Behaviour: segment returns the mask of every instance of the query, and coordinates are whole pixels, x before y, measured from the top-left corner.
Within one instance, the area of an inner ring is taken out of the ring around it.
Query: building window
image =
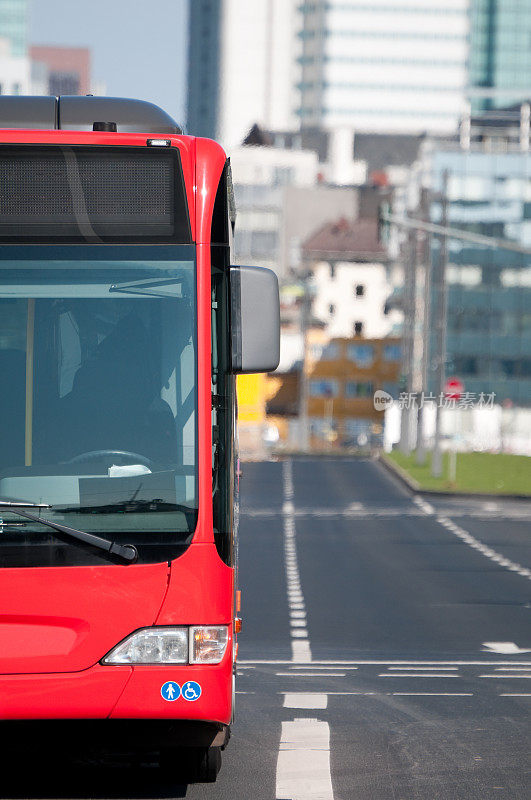
[[[365,286],[360,284],[355,286],[355,294],[356,298],[364,297],[365,295]]]
[[[338,359],[340,354],[339,345],[335,342],[325,344],[313,343],[310,348],[311,355],[315,360],[330,361]]]
[[[317,380],[310,380],[309,391],[311,397],[325,398],[337,397],[339,392],[339,385],[337,380],[325,379],[321,379]]]
[[[354,323],[354,335],[357,336],[361,336],[363,331],[363,323],[359,321],[358,321]]]
[[[290,185],[293,181],[293,169],[290,167],[273,167],[273,186],[285,186]]]
[[[338,342],[330,342],[323,347],[322,355],[321,356],[322,360],[330,361],[339,359],[340,354],[340,350]]]
[[[402,350],[401,345],[397,344],[388,344],[384,345],[383,352],[383,357],[385,361],[401,361],[402,357]]]
[[[329,315],[331,315],[331,316],[335,314],[335,306],[334,304],[330,304],[329,307]]]
[[[330,278],[331,280],[335,279],[336,275],[336,267],[335,263],[331,263],[329,264],[330,274]]]
[[[383,390],[389,394],[394,400],[398,399],[399,393],[399,388],[398,384],[392,383],[383,383]]]
[[[350,399],[363,399],[371,397],[373,393],[373,384],[370,382],[365,382],[347,381],[345,385],[345,396]]]
[[[363,344],[350,344],[347,348],[347,355],[349,359],[354,362],[357,366],[362,368],[369,367],[374,363],[374,349],[372,345]]]

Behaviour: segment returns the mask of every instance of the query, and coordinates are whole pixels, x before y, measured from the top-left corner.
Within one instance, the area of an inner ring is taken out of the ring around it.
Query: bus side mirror
[[[231,308],[232,372],[239,374],[274,371],[278,366],[280,357],[280,309],[278,280],[276,274],[269,269],[244,266],[230,266]]]

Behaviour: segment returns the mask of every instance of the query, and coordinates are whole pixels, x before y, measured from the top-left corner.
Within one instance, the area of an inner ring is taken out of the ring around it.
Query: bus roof
[[[115,123],[118,132],[128,132],[156,134],[182,134],[182,130],[172,118],[161,108],[147,101],[123,98],[84,96],[45,97],[41,96],[1,96],[0,101],[0,129],[65,130],[92,131],[95,123]]]

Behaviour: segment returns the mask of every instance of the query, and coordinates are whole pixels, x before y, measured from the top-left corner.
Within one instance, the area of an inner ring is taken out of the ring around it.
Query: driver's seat
[[[121,450],[139,453],[159,461],[173,460],[171,454],[175,452],[175,425],[171,408],[157,395],[153,373],[152,360],[147,334],[140,319],[133,313],[118,321],[115,328],[99,345],[95,358],[86,361],[77,371],[71,392],[60,401],[62,434],[61,459],[66,460],[82,453],[98,450]]]

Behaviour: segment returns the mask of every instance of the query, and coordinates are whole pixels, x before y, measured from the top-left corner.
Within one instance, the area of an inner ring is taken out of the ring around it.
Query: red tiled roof
[[[385,260],[387,255],[385,249],[378,240],[378,220],[366,218],[354,221],[342,218],[334,222],[326,224],[309,237],[303,244],[302,249],[305,258],[332,258],[352,261],[365,260]]]

